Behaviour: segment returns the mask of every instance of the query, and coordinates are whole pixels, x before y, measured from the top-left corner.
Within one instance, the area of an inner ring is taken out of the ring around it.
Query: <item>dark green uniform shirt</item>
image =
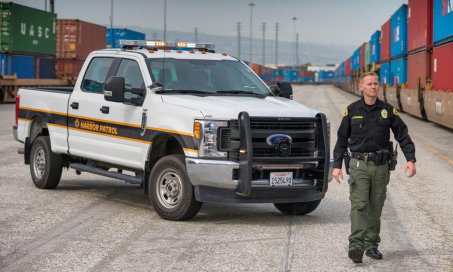
[[[348,106],[345,112],[337,134],[338,135],[337,142],[334,149],[334,168],[341,168],[342,164],[343,155],[349,146],[350,152],[374,152],[380,150],[390,150],[390,128],[395,136],[394,137],[399,143],[407,161],[411,161],[415,162],[415,146],[408,134],[408,130],[406,125],[402,120],[394,107],[378,99],[374,105],[366,105],[363,96],[361,99]]]

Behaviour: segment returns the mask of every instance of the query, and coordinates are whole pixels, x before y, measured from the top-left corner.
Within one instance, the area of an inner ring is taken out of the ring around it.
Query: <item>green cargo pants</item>
[[[377,166],[372,162],[365,163],[363,160],[359,160],[352,158],[350,161],[350,174],[354,181],[350,188],[351,214],[350,213],[351,223],[351,234],[349,238],[349,246],[358,246],[365,250],[373,248],[377,248],[381,240],[379,235],[381,222],[380,219],[386,195],[387,187],[390,177],[389,167],[388,163]]]

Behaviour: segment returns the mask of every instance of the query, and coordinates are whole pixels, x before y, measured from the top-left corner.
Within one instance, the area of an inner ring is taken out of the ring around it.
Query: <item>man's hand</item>
[[[416,172],[416,168],[414,163],[411,161],[407,162],[407,163],[404,169],[405,174],[409,168],[410,172],[408,176],[406,177],[410,178],[414,176],[415,176]],[[334,172],[335,174],[335,171]]]
[[[343,180],[343,176],[342,171],[340,168],[334,168],[333,171],[333,176],[338,183],[340,183],[340,179]],[[415,165],[414,168],[415,170]]]

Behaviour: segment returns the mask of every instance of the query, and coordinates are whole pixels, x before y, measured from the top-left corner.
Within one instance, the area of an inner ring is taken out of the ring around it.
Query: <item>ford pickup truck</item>
[[[324,114],[292,100],[292,86],[284,81],[269,87],[243,62],[225,53],[215,53],[211,44],[176,44],[148,41],[122,41],[122,49],[105,49],[92,52],[88,57],[73,88],[20,88],[16,100],[16,123],[13,127],[14,138],[23,144],[24,162],[30,165],[31,178],[38,189],[55,189],[59,184],[63,168],[75,170],[77,174],[88,172],[121,180],[141,186],[150,199],[156,212],[165,220],[189,220],[196,215],[204,202],[271,203],[284,214],[303,215],[315,210],[325,195],[331,178],[332,165],[329,146],[330,130],[328,120]]]

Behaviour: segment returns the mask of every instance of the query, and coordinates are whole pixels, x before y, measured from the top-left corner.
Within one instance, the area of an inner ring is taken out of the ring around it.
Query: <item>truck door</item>
[[[74,91],[69,103],[69,150],[70,154],[82,157],[137,169],[141,169],[149,147],[149,142],[145,141],[141,135],[141,126],[143,110],[141,106],[133,105],[129,103],[112,102],[104,100],[103,89],[106,78],[115,75],[125,77],[126,89],[135,88],[141,88],[145,89],[144,78],[138,61],[133,58],[115,58],[95,57],[91,61],[81,82],[79,89]],[[134,95],[126,92],[124,97],[130,97]],[[73,105],[77,105],[74,109]]]

